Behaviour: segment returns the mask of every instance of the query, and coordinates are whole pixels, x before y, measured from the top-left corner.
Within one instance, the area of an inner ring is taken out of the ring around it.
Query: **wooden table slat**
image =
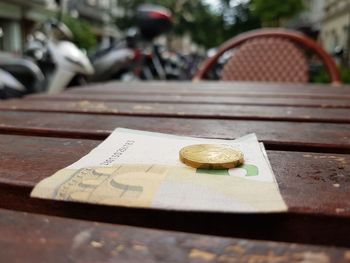
[[[67,137],[93,139],[105,139],[116,127],[120,127],[198,137],[233,139],[249,133],[255,132],[260,140],[264,142],[267,149],[327,152],[344,153],[350,153],[350,124],[311,123],[297,122],[292,125],[288,122],[262,121],[246,120],[228,120],[177,118],[168,118],[124,116],[60,113],[31,112],[4,111],[0,113],[0,132],[14,134],[47,136],[56,137]]]
[[[10,211],[0,209],[0,257],[2,262],[51,262],[55,263],[78,262],[165,262],[204,262],[298,262],[349,262],[350,250],[343,248],[330,248],[319,246],[312,246],[287,243],[267,242],[190,234],[151,230],[147,229],[82,221]]]
[[[0,110],[34,111],[49,112],[64,112],[88,114],[128,115],[137,116],[177,117],[180,118],[204,118],[227,119],[262,120],[287,121],[321,122],[336,123],[350,123],[350,118],[349,109],[335,108],[318,108],[296,107],[270,106],[253,106],[247,105],[243,107],[238,105],[233,105],[229,106],[225,105],[191,104],[180,104],[171,103],[166,104],[154,103],[101,102],[95,101],[55,101],[15,100],[0,103]]]
[[[350,96],[346,98],[340,96],[338,99],[324,98],[309,98],[301,97],[303,98],[280,97],[275,98],[270,96],[267,97],[259,95],[254,97],[238,96],[227,96],[210,95],[208,96],[188,94],[180,95],[164,94],[164,95],[136,92],[138,93],[125,94],[117,92],[109,94],[102,94],[98,93],[94,94],[87,94],[63,93],[55,95],[41,95],[29,96],[24,99],[35,100],[43,101],[41,100],[60,101],[80,101],[84,100],[91,101],[116,102],[136,102],[171,103],[199,104],[240,105],[255,105],[278,106],[310,107],[335,108],[350,108]]]
[[[196,83],[192,82],[163,82],[159,81],[155,82],[120,82],[110,81],[112,82],[90,84],[86,86],[69,89],[64,93],[70,93],[87,94],[91,93],[98,94],[113,94],[123,92],[130,94],[144,94],[148,93],[159,94],[169,94],[210,95],[210,96],[225,95],[256,96],[260,95],[271,97],[295,97],[318,98],[326,97],[331,98],[339,98],[342,96],[350,96],[349,93],[350,86],[332,87],[326,84],[289,84],[285,83],[281,84],[268,83],[228,82],[216,81],[200,82]]]
[[[36,212],[112,222],[132,224],[151,227],[227,235],[265,239],[314,243],[333,244],[345,246],[350,244],[350,230],[347,226],[350,215],[350,199],[348,199],[348,186],[350,182],[348,175],[350,171],[350,155],[325,154],[269,151],[268,155],[283,196],[289,208],[289,214],[247,214],[225,214],[211,213],[203,215],[196,213],[190,215],[179,212],[164,212],[160,210],[149,209],[143,210],[138,209],[92,205],[86,205],[62,202],[46,201],[29,198],[29,193],[33,186],[42,179],[52,174],[57,170],[71,164],[97,145],[101,141],[55,138],[6,135],[0,135],[0,198],[2,207],[32,212]],[[231,224],[235,222],[242,225],[242,220],[248,222],[258,220],[257,228],[250,228],[249,224],[236,228],[231,228]],[[222,220],[219,225],[212,217],[216,217]],[[189,220],[180,220],[184,216]],[[327,229],[320,232],[321,227]],[[336,234],[343,237],[335,238]],[[200,217],[201,224],[197,224]]]
[[[307,244],[350,247],[350,111],[350,87],[346,86],[278,84],[211,82],[168,82],[132,83],[110,82],[66,91],[62,94],[30,96],[20,100],[11,100],[0,103],[0,208],[46,214],[42,216],[0,210],[0,259],[7,261],[22,262],[28,259],[36,262],[56,253],[58,262],[95,262],[118,259],[122,262],[144,261],[149,262],[179,261],[260,262],[272,260],[280,262],[288,261],[317,262],[350,261],[350,251],[342,249],[312,247],[301,245],[198,236],[191,234],[166,232],[108,225],[103,223],[123,224],[143,227],[240,238],[303,243]],[[190,136],[211,138],[232,139],[254,131],[268,149],[268,155],[282,195],[289,209],[287,213],[219,213],[163,210],[88,204],[37,199],[28,196],[36,183],[60,169],[76,161],[95,147],[116,127],[121,127]],[[88,240],[76,250],[75,241],[86,236]],[[115,250],[122,241],[124,254]],[[71,220],[72,218],[101,222],[96,223]],[[51,218],[46,215],[54,215],[71,219]],[[31,250],[24,250],[23,257],[19,250],[24,247]],[[138,253],[149,251],[141,257]],[[237,257],[231,258],[231,252]]]

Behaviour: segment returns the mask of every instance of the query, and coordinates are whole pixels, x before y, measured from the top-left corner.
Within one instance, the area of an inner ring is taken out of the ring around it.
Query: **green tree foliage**
[[[261,22],[260,18],[253,13],[251,9],[251,2],[244,2],[240,3],[234,7],[230,7],[230,0],[222,0],[222,7],[223,11],[222,12],[224,17],[225,25],[225,38],[228,39],[237,35],[241,33],[256,29],[261,27]]]
[[[219,45],[226,40],[225,37],[225,27],[222,15],[217,13],[213,12],[208,5],[203,4],[201,1],[197,0],[198,1],[192,1],[192,4],[188,3],[180,8],[183,9],[187,9],[186,13],[181,14],[181,11],[175,14],[175,21],[179,23],[174,27],[174,32],[177,34],[181,34],[187,32],[191,34],[192,38],[195,42],[199,43],[206,47],[213,47]]]
[[[68,27],[72,32],[74,37],[73,42],[80,48],[87,50],[89,50],[95,47],[97,42],[96,36],[95,36],[89,23],[83,20],[74,18],[70,16],[63,16],[63,21]]]
[[[301,0],[282,0],[284,1],[278,0],[252,0],[251,6],[255,15],[261,18],[262,22],[267,26],[281,26],[285,20],[294,16],[301,12],[304,8],[303,1]]]

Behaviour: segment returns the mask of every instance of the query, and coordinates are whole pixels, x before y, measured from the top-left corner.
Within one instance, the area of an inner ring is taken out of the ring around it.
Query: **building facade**
[[[314,39],[318,39],[322,27],[322,23],[324,15],[324,8],[325,0],[303,0],[305,10],[287,22],[286,27],[301,31],[306,34],[310,37]]]
[[[26,37],[30,32],[35,24],[49,18],[57,17],[58,12],[62,11],[56,2],[61,2],[61,7],[63,8],[63,12],[81,19],[88,21],[92,28],[94,33],[98,36],[100,40],[105,36],[111,37],[115,37],[119,36],[119,32],[114,22],[115,15],[118,15],[117,0],[63,0],[59,1],[51,0],[0,0],[0,52],[18,54],[22,52],[23,47]]]
[[[27,34],[35,23],[44,19],[54,16],[57,11],[57,6],[54,0],[34,0],[30,1],[26,0],[0,0],[0,51],[15,53],[19,53],[22,51],[23,43]]]
[[[324,10],[324,17],[322,22],[321,39],[323,45],[325,49],[329,52],[333,52],[338,46],[344,49],[345,53],[348,53],[349,49],[350,39],[350,26],[350,0],[326,0]]]
[[[88,21],[92,27],[95,34],[99,37],[119,37],[120,33],[114,22],[115,17],[117,17],[119,13],[118,2],[117,0],[65,0],[67,2],[65,11],[72,15]]]
[[[306,12],[305,17],[306,23],[309,23],[314,30],[320,32],[322,27],[322,21],[324,16],[324,12],[325,0],[304,0],[304,4],[306,8]]]

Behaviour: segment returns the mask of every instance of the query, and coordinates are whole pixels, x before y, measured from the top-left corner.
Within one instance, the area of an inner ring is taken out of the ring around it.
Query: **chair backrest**
[[[295,82],[304,83],[308,82],[308,63],[303,53],[294,44],[287,40],[279,38],[268,37],[264,38],[257,38],[250,41],[241,46],[225,64],[222,72],[221,79],[229,81],[260,81],[283,82]]]
[[[204,78],[207,73],[217,62],[220,56],[229,50],[233,50],[232,56],[225,64],[220,76],[222,80],[234,81],[264,81],[300,83],[308,82],[309,74],[309,65],[308,60],[303,49],[308,50],[319,57],[325,66],[331,78],[332,84],[339,84],[341,81],[339,72],[332,58],[316,42],[300,33],[293,31],[281,29],[263,29],[249,32],[238,36],[224,43],[219,49],[216,55],[206,60],[194,77],[193,80],[200,80]]]

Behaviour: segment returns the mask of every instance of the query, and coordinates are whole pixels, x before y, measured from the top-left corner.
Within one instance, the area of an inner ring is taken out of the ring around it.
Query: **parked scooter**
[[[44,80],[44,77],[41,71],[35,63],[29,60],[22,59],[10,54],[3,53],[0,59],[0,98],[4,99],[16,97],[20,97],[26,94],[30,93],[39,92],[40,88],[36,83],[38,83]],[[21,77],[21,82],[17,81]],[[4,37],[1,33],[0,37]]]
[[[49,93],[57,93],[62,91],[73,81],[79,80],[76,84],[84,84],[81,81],[82,77],[86,77],[93,74],[94,70],[86,54],[81,51],[76,45],[68,40],[72,40],[72,33],[62,22],[49,20],[45,22],[30,35],[28,43],[24,53],[35,61],[42,71],[45,77],[45,90]]]
[[[138,8],[136,18],[137,24],[137,28],[133,28],[127,31],[126,37],[120,41],[109,46],[97,52],[92,58],[92,62],[96,72],[90,79],[92,81],[104,81],[114,79],[128,80],[139,79],[151,80],[152,79],[166,79],[166,72],[159,56],[161,54],[156,52],[156,47],[153,43],[154,38],[168,31],[171,27],[171,16],[170,11],[160,6],[152,5],[143,5]]]
[[[45,78],[41,70],[36,63],[31,60],[26,58],[14,57],[8,57],[1,60],[0,63],[0,68],[8,72],[22,84],[25,88],[22,94],[18,94],[18,96],[22,96],[28,94],[34,93],[38,93],[44,91],[44,84]]]
[[[94,70],[87,56],[81,50],[68,40],[72,39],[72,34],[68,28],[60,21],[47,20],[34,29],[32,33],[28,36],[28,40],[24,50],[24,58],[11,58],[3,59],[0,63],[0,68],[9,72],[20,82],[24,85],[26,89],[25,94],[36,93],[40,92],[57,93],[63,91],[69,84],[82,76],[92,75]]]
[[[122,79],[127,77],[129,74],[131,79],[135,77],[128,73],[133,71],[132,70],[135,64],[133,63],[137,61],[137,55],[131,46],[127,42],[127,38],[125,38],[118,42],[119,43],[114,43],[109,46],[100,49],[90,58],[96,73],[89,77],[89,81],[95,82],[99,82],[114,79]]]
[[[164,46],[153,44],[153,48],[152,57],[149,61],[147,65],[148,67],[153,68],[154,74],[154,78],[162,80],[181,80],[188,79],[186,76],[186,67],[187,62],[183,56],[176,52],[169,50]]]
[[[9,73],[5,71],[0,69],[0,99],[5,99],[22,96],[25,92],[25,87],[19,82]]]

